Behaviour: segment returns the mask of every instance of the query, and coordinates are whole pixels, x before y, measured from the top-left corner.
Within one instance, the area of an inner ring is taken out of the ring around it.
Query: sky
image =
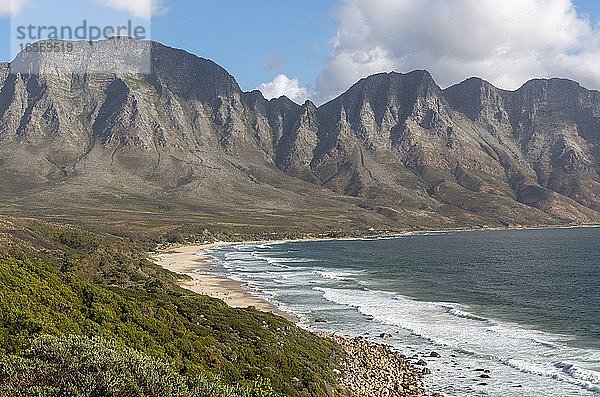
[[[16,27],[31,25],[79,25],[84,19],[100,27],[132,20],[135,26],[144,26],[148,38],[213,60],[229,71],[244,90],[260,89],[268,99],[285,95],[300,104],[308,99],[320,104],[340,94],[361,78],[380,72],[408,72],[415,69],[427,69],[443,88],[475,75],[505,89],[516,89],[529,79],[559,77],[574,79],[590,89],[600,89],[600,0],[231,0],[60,0],[0,0],[0,60],[10,61],[17,52]]]

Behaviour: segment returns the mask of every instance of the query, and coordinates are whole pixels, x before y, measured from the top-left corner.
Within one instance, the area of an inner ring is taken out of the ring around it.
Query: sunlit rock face
[[[104,42],[77,42],[70,53],[22,53],[10,64],[0,64],[0,162],[3,197],[25,197],[55,201],[101,201],[103,196],[175,200],[183,206],[201,206],[206,210],[243,205],[250,209],[341,209],[360,218],[409,226],[430,225],[490,225],[592,223],[600,221],[600,94],[567,80],[532,80],[516,91],[503,91],[475,77],[442,91],[427,71],[379,74],[360,80],[341,96],[319,107],[308,101],[301,106],[284,97],[267,101],[259,91],[244,93],[232,76],[214,62],[157,43],[115,38]]]

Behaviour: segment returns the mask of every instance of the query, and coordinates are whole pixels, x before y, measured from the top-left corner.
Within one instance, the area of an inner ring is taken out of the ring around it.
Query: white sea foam
[[[574,365],[561,362],[557,363],[553,366],[546,363],[534,363],[526,361],[514,359],[502,361],[506,365],[522,372],[544,377],[578,386],[588,391],[595,392],[600,392],[600,384],[597,372],[589,370],[585,370],[578,368]],[[557,368],[561,372],[556,372]]]
[[[428,363],[434,373],[429,376],[443,395],[452,396],[552,397],[557,396],[600,396],[599,374],[595,369],[600,368],[600,351],[577,349],[564,344],[566,337],[529,329],[474,313],[467,306],[445,302],[427,302],[411,299],[396,293],[358,289],[366,271],[317,267],[311,267],[309,261],[302,258],[273,258],[287,253],[270,252],[266,253],[249,246],[241,246],[236,250],[218,254],[223,259],[219,262],[238,280],[247,284],[256,293],[279,307],[300,317],[305,327],[314,327],[314,318],[326,318],[328,322],[320,326],[331,331],[351,330],[361,335],[367,331],[372,335],[377,335],[383,330],[397,336],[388,341],[404,351],[438,350],[445,359]],[[480,382],[473,383],[478,373],[473,372],[475,368],[489,368],[493,379],[486,381],[487,386],[478,386]]]
[[[315,270],[315,273],[324,279],[342,281],[355,280],[359,276],[365,273],[360,271],[337,270],[327,269],[323,269],[321,270]]]
[[[562,337],[534,330],[525,329],[515,324],[493,321],[470,313],[461,306],[448,303],[424,302],[411,299],[393,293],[377,291],[324,288],[316,287],[315,291],[320,291],[327,300],[343,305],[354,307],[361,313],[385,324],[399,327],[437,346],[454,350],[463,354],[485,360],[496,365],[500,363],[511,368],[528,374],[546,378],[551,381],[566,382],[591,392],[600,392],[600,383],[597,372],[560,360],[569,357],[581,356],[581,351],[558,344]]]
[[[307,263],[312,262],[315,260],[304,258],[287,258],[271,257],[263,255],[262,256],[260,252],[256,252],[256,251],[251,253],[252,258],[262,261],[266,262],[271,265],[282,267],[289,267],[284,264],[289,263]]]
[[[448,314],[458,317],[472,320],[481,321],[491,322],[491,320],[478,316],[459,309],[456,306],[446,306],[444,307]]]
[[[579,367],[574,364],[566,362],[558,362],[554,364],[554,366],[575,379],[582,382],[586,389],[593,391],[600,392],[600,372],[584,369]]]

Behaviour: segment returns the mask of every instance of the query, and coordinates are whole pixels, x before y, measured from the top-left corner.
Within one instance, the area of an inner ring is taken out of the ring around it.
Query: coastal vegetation
[[[233,309],[218,300],[188,292],[177,285],[177,275],[170,273],[148,260],[147,251],[173,236],[169,233],[133,236],[86,230],[76,226],[13,218],[0,218],[0,390],[6,395],[47,395],[70,395],[216,396],[324,396],[335,388],[337,381],[335,372],[343,354],[339,345],[303,330],[284,319],[252,309]],[[215,239],[210,232],[196,238]]]

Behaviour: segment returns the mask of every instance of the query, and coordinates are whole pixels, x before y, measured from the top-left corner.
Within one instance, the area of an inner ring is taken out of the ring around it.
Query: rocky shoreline
[[[351,396],[362,397],[388,397],[439,396],[439,393],[428,393],[422,378],[431,373],[425,361],[417,355],[407,357],[387,345],[374,342],[360,336],[353,338],[328,333],[316,332],[319,336],[333,341],[342,347],[346,354],[344,361],[340,362],[339,383]],[[232,307],[243,307],[252,306],[261,310],[284,316],[295,323],[299,320],[292,315],[280,311],[269,302],[249,294],[241,284],[227,279],[221,280],[217,283],[209,283],[209,275],[198,272],[198,268],[207,270],[212,262],[205,250],[215,245],[205,245],[172,246],[162,249],[151,257],[156,263],[168,270],[189,276],[193,282],[183,283],[182,286],[198,293],[215,297],[223,300]],[[440,358],[437,353],[433,352],[426,357]],[[384,333],[379,336],[384,340],[392,336]],[[315,322],[322,322],[318,318]]]
[[[424,360],[413,363],[403,355],[387,346],[369,341],[361,337],[351,338],[336,335],[320,334],[321,336],[332,340],[341,346],[347,354],[345,360],[341,362],[340,385],[345,388],[354,396],[404,397],[423,396],[428,395],[423,382],[423,377],[430,373]]]
[[[346,354],[344,361],[340,362],[339,383],[351,396],[362,397],[401,397],[428,396],[423,380],[424,376],[430,373],[425,360],[408,358],[386,345],[373,342],[362,337],[351,338],[327,333],[316,332],[319,336],[332,340],[341,346]],[[206,279],[210,276],[197,272],[198,269],[207,269],[211,262],[205,251],[213,245],[172,246],[152,256],[156,263],[168,270],[189,276],[194,282],[183,283],[182,286],[198,293],[212,296],[223,300],[232,307],[241,307],[252,306],[258,309],[281,315],[283,314],[269,303],[249,294],[242,285],[226,279],[218,283],[208,283]],[[286,316],[291,322],[297,322],[297,319]],[[381,334],[384,340],[391,335]]]

